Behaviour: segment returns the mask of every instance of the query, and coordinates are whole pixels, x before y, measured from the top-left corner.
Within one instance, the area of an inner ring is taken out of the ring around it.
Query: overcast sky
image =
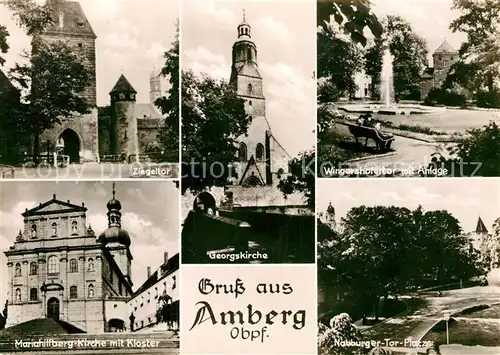
[[[179,252],[179,191],[172,181],[124,181],[116,183],[116,198],[122,202],[122,227],[128,231],[131,237],[132,269],[132,276],[135,290],[146,280],[147,266],[151,266],[154,271],[163,261],[163,254],[165,250],[171,256]],[[0,310],[6,300],[8,287],[8,280],[7,259],[3,253],[13,244],[19,230],[23,228],[23,219],[21,215],[24,211],[52,199],[54,192],[59,200],[68,201],[80,206],[83,201],[87,210],[87,223],[91,225],[97,237],[108,226],[106,204],[112,196],[112,182],[27,182],[6,182],[0,183],[0,291]]]
[[[311,1],[276,1],[272,2],[252,1],[234,1],[228,2],[205,0],[200,1],[184,0],[182,6],[182,68],[191,69],[196,73],[205,73],[213,77],[229,79],[231,67],[231,48],[237,37],[237,26],[242,20],[242,10],[245,9],[247,22],[252,26],[252,38],[257,46],[259,69],[263,77],[264,93],[267,103],[267,117],[275,136],[293,158],[301,151],[313,148],[315,140],[315,122],[316,84],[312,76],[316,66],[315,48],[316,44],[315,34],[315,3]]]
[[[464,231],[470,232],[475,230],[479,215],[490,232],[493,224],[500,215],[500,186],[497,179],[480,178],[480,180],[463,178],[459,179],[440,178],[432,179],[387,179],[383,178],[373,179],[362,179],[318,179],[317,202],[317,212],[325,212],[330,200],[335,208],[337,224],[352,207],[364,205],[369,206],[397,206],[415,209],[420,205],[426,210],[446,210],[459,220]]]
[[[97,36],[96,45],[97,71],[97,98],[99,106],[109,105],[109,93],[122,72],[138,92],[137,103],[149,103],[149,77],[154,67],[161,68],[164,62],[162,58],[165,51],[169,49],[175,34],[175,23],[178,17],[178,1],[174,0],[75,0],[80,2],[84,12]],[[23,49],[30,49],[30,40],[17,25],[11,14],[0,4],[0,24],[6,24],[11,35],[8,39],[11,48],[7,56],[6,68],[12,67],[14,63],[20,60],[19,55]],[[39,3],[44,4],[46,0],[35,0]],[[163,89],[165,90],[167,84],[164,80]]]
[[[453,34],[449,28],[450,23],[460,15],[460,13],[452,9],[452,0],[372,0],[373,10],[378,17],[382,17],[388,15],[398,15],[410,22],[415,32],[427,41],[429,52],[429,60],[434,51],[438,48],[445,39],[458,51],[462,42],[466,40],[466,36],[462,33],[457,33]]]

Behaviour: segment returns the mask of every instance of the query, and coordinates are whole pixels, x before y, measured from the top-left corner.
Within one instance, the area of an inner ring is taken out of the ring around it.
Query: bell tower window
[[[248,84],[247,88],[248,94],[251,94],[253,90],[252,84]]]
[[[253,49],[249,48],[247,50],[247,59],[248,61],[252,61],[252,50]]]
[[[245,144],[246,143],[242,143],[244,142],[240,143],[239,148],[238,157],[240,161],[246,161],[247,159],[247,148]]]
[[[264,149],[263,145],[259,143],[256,148],[256,159],[259,160],[263,160],[264,156]]]

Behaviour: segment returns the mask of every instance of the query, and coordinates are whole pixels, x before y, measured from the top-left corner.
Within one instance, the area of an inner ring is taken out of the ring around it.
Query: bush
[[[456,92],[452,91],[448,89],[444,89],[434,88],[429,93],[425,101],[425,105],[435,105],[458,106],[463,107],[467,105],[467,100],[465,96]]]
[[[475,98],[477,107],[490,108],[500,108],[500,93],[497,89],[492,92],[484,92],[484,91],[477,93]]]
[[[318,101],[323,103],[336,101],[342,96],[342,92],[338,90],[338,89],[335,84],[330,81],[332,80],[326,79],[322,81],[318,81],[317,88],[317,93]]]

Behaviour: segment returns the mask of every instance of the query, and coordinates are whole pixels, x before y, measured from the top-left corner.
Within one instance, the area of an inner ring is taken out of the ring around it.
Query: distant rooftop
[[[444,40],[442,44],[438,47],[434,53],[434,54],[438,54],[457,53],[457,51],[446,41],[448,40]]]

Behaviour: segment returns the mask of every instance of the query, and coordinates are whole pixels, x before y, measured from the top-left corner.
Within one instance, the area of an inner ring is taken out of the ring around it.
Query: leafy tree
[[[6,54],[10,48],[8,44],[7,39],[9,35],[9,33],[6,27],[2,25],[0,25],[0,53],[2,54]],[[2,66],[5,64],[5,60],[1,55],[0,57],[0,66]]]
[[[367,40],[364,32],[365,28],[369,29],[376,38],[382,34],[382,28],[375,14],[371,12],[369,0],[337,0],[323,1],[317,0],[317,23],[319,27],[317,35],[317,53],[318,77],[323,77],[327,79],[319,83],[318,94],[319,102],[329,102],[334,101],[347,93],[351,97],[357,88],[353,76],[362,69],[362,60],[361,47],[366,45]]]
[[[366,44],[365,29],[368,28],[376,38],[382,34],[382,27],[379,22],[376,15],[370,10],[370,0],[317,0],[317,24],[325,31],[327,31],[332,17],[337,24],[342,27],[347,32],[354,43],[358,43],[365,47]]]
[[[246,114],[243,101],[229,83],[211,78],[205,75],[200,78],[194,75],[193,71],[182,71],[182,127],[182,194],[188,189],[193,192],[199,192],[209,187],[216,186],[220,187],[227,186],[236,175],[232,164],[235,160],[237,149],[237,138],[246,135],[251,118]]]
[[[467,34],[467,40],[461,47],[459,51],[460,55],[460,59],[463,63],[476,65],[475,77],[482,79],[476,89],[480,91],[485,86],[491,98],[500,95],[497,91],[495,84],[500,75],[498,68],[498,64],[500,61],[500,43],[497,41],[500,36],[500,3],[495,0],[474,1],[466,0],[453,0],[453,9],[458,10],[461,14],[458,18],[453,21],[450,26],[453,32],[462,32]]]
[[[446,211],[425,211],[420,207],[415,210],[398,207],[377,206],[373,207],[359,206],[351,209],[341,221],[341,232],[323,236],[318,247],[318,272],[320,280],[333,280],[335,287],[346,290],[344,298],[349,303],[354,297],[361,314],[373,311],[378,317],[378,305],[380,297],[399,294],[434,283],[443,283],[462,278],[464,279],[481,273],[476,264],[476,256],[464,247],[468,242],[462,231],[458,221]]]
[[[354,81],[354,75],[362,69],[362,57],[360,48],[348,38],[331,27],[326,28],[317,33],[317,48],[318,54],[317,58],[318,68],[318,76],[327,78],[325,85],[329,85],[334,88],[334,91],[338,97],[346,94],[352,95],[356,89],[356,85]]]
[[[355,347],[343,346],[338,346],[339,342],[344,341],[358,341],[362,339],[362,336],[358,329],[355,327],[351,318],[347,313],[342,313],[331,318],[329,327],[319,323],[318,330],[318,349],[320,355],[324,355],[335,354],[339,355],[356,354],[362,354],[364,351]],[[365,349],[367,353],[369,349]]]
[[[429,168],[442,168],[447,169],[449,175],[458,177],[479,176],[500,176],[500,167],[498,163],[500,160],[500,128],[494,121],[480,128],[469,130],[468,135],[459,140],[456,147],[452,147],[448,148],[449,156],[445,156],[435,157],[429,165]]]
[[[293,159],[289,164],[291,174],[279,182],[278,187],[283,194],[287,196],[295,192],[303,193],[306,200],[307,205],[314,210],[315,202],[315,151],[307,151],[301,153],[298,158]]]
[[[172,297],[168,295],[162,295],[158,297],[158,307],[156,313],[157,322],[161,322],[166,323],[171,329],[175,324],[179,324],[179,310],[178,303],[172,303]]]
[[[62,41],[44,41],[40,38],[35,38],[33,51],[30,56],[25,55],[28,64],[16,64],[11,71],[11,75],[14,81],[26,91],[22,101],[26,104],[21,107],[23,126],[33,135],[33,151],[35,156],[39,156],[39,136],[45,130],[53,128],[56,123],[60,123],[62,117],[72,117],[75,113],[84,114],[89,112],[90,106],[81,94],[90,84],[90,75],[78,56],[73,49]]]
[[[374,40],[372,45],[367,50],[365,54],[365,72],[372,77],[372,83],[376,85],[380,82],[380,73],[382,69],[382,59],[384,51],[388,47],[393,57],[393,68],[394,90],[396,99],[405,98],[414,98],[419,97],[419,83],[422,70],[426,67],[428,51],[426,42],[415,33],[410,23],[398,16],[389,15],[381,21],[383,25],[384,31],[382,37]]]
[[[28,132],[33,138],[33,151],[36,158],[39,153],[39,136],[45,129],[50,129],[64,117],[72,117],[74,113],[81,114],[88,113],[90,107],[80,93],[90,84],[90,75],[78,56],[70,46],[61,41],[52,42],[44,40],[42,34],[46,27],[52,23],[50,4],[40,6],[33,0],[3,0],[3,4],[12,12],[20,27],[25,29],[27,35],[32,36],[32,54],[24,54],[27,64],[16,64],[10,72],[12,79],[17,86],[23,89],[22,105],[14,107],[16,120],[20,133]]]
[[[179,23],[177,20],[176,25],[176,35],[171,48],[164,54],[165,64],[161,72],[163,76],[169,78],[170,87],[167,95],[158,99],[155,103],[165,117],[165,123],[159,132],[158,139],[164,152],[166,160],[171,160],[173,156],[178,156],[179,152],[179,96],[180,92],[179,81]]]

